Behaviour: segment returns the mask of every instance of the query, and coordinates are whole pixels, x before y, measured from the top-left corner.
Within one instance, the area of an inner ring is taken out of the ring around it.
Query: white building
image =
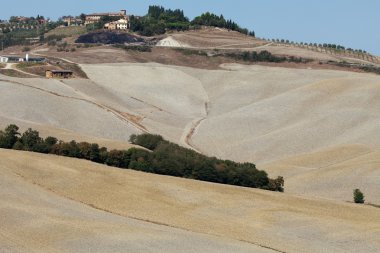
[[[111,17],[120,17],[127,18],[126,10],[122,10],[118,12],[101,13],[97,13],[86,15],[85,25],[96,23],[100,21],[102,17],[108,16]]]
[[[120,20],[112,22],[105,24],[105,28],[111,30],[128,30],[130,28],[130,24],[129,19],[120,19]]]
[[[0,62],[3,63],[7,63],[9,60],[9,58],[4,56],[0,56]]]

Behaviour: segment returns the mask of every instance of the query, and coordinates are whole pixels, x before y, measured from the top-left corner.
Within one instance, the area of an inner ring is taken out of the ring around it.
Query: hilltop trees
[[[136,18],[135,16],[131,16],[130,20],[131,26],[131,31],[139,32],[141,35],[150,36],[157,34],[164,34],[168,30],[176,30],[181,31],[189,29],[189,20],[184,14],[183,10],[175,9],[177,10],[166,9],[161,6],[149,6],[148,13],[147,15],[141,18]]]
[[[221,15],[219,16],[208,12],[205,13],[199,16],[195,17],[191,23],[193,25],[202,26],[212,26],[221,28],[225,28],[229,30],[237,31],[241,33],[253,36],[255,36],[255,35],[254,31],[248,31],[248,29],[242,28],[236,23],[231,20],[227,20]]]
[[[240,32],[247,35],[255,36],[254,31],[248,31],[248,29],[242,28],[236,23],[231,20],[226,20],[221,14],[220,16],[207,12],[195,18],[191,22],[184,14],[183,10],[177,9],[173,10],[165,8],[161,6],[149,6],[148,13],[145,17],[138,18],[132,15],[130,19],[131,26],[131,30],[135,32],[139,32],[141,35],[150,36],[157,34],[162,34],[169,30],[173,30],[182,31],[190,29],[190,27],[197,28],[201,26],[211,26],[223,28]]]

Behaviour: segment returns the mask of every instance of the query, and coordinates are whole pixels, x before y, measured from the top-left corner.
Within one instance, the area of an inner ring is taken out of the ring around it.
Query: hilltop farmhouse
[[[83,24],[83,20],[82,19],[78,17],[68,16],[64,16],[63,18],[62,16],[62,21],[66,23],[68,27],[69,26],[78,26]]]
[[[130,24],[129,19],[120,19],[120,20],[108,23],[107,22],[104,26],[105,29],[114,30],[128,30],[130,28]]]
[[[102,17],[107,17],[105,16],[114,17],[120,17],[123,19],[128,20],[128,17],[126,13],[126,10],[122,10],[118,12],[100,13],[95,13],[86,15],[85,24],[85,25],[92,24],[96,23],[100,21]]]

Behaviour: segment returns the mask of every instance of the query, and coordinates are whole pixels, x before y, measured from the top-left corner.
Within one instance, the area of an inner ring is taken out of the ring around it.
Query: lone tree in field
[[[355,189],[353,193],[354,198],[354,202],[358,204],[364,204],[365,200],[364,198],[364,194],[358,189]]]

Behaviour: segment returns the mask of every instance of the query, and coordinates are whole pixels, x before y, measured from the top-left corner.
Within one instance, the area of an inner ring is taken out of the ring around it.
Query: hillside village
[[[81,26],[88,25],[100,22],[102,18],[106,17],[116,19],[115,21],[106,23],[104,28],[114,30],[128,30],[130,26],[130,21],[129,23],[130,16],[126,14],[126,10],[122,10],[119,12],[112,12],[87,14],[82,14],[76,17],[70,16],[63,16],[56,22],[49,19],[45,19],[43,16],[31,17],[17,16],[13,16],[8,20],[0,20],[0,32],[5,32],[24,29],[27,30],[32,30],[43,26],[49,24],[58,23],[62,26]]]

